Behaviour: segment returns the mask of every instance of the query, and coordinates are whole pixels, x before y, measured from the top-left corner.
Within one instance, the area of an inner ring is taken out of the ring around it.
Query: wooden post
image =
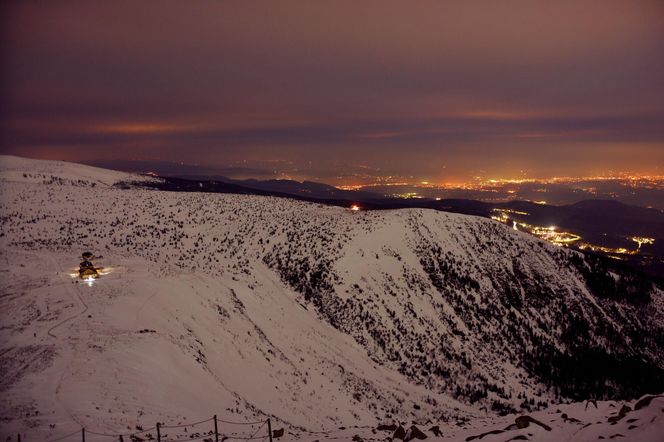
[[[19,432],[17,436],[17,441],[20,442],[21,442],[21,436]]]
[[[157,441],[160,442],[161,442],[160,425],[159,421],[156,425],[157,435]]]
[[[269,442],[273,442],[272,437],[271,420],[272,419],[268,418],[268,428],[269,438]]]
[[[82,428],[81,431],[82,438],[82,442],[85,442],[85,428]]]
[[[119,435],[119,442],[124,442],[123,436],[121,435]]]
[[[216,413],[213,417],[214,421],[215,441],[215,442],[219,442],[218,424],[217,420],[217,416]]]

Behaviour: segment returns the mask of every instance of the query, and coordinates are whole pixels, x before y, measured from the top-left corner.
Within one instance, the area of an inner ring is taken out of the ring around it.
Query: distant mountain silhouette
[[[149,182],[141,185],[162,190],[176,191],[247,194],[283,197],[329,205],[348,207],[353,204],[359,204],[364,210],[382,210],[412,208],[423,208],[476,216],[489,217],[498,209],[507,209],[526,213],[526,215],[510,214],[514,219],[536,226],[555,226],[560,230],[573,232],[581,236],[583,240],[597,245],[634,249],[637,245],[630,237],[643,236],[654,238],[655,244],[643,246],[642,251],[653,258],[645,261],[641,259],[643,255],[625,257],[631,264],[659,277],[664,277],[664,211],[628,205],[612,200],[588,200],[569,205],[557,206],[526,201],[514,201],[502,203],[493,203],[464,199],[408,199],[383,196],[367,192],[345,191],[328,185],[312,182],[300,182],[288,180],[232,180],[222,177],[191,177],[185,178],[164,178],[161,183]]]
[[[331,185],[309,181],[298,182],[300,181],[281,179],[259,180],[255,179],[239,180],[229,178],[221,176],[178,175],[177,178],[193,180],[211,180],[238,185],[247,188],[313,198],[338,199],[345,199],[350,200],[383,198],[383,195],[364,191],[351,191],[339,189]]]

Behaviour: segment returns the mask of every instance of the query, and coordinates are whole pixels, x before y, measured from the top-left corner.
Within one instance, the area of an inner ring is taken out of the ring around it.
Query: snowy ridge
[[[62,184],[91,187],[98,185],[110,186],[125,183],[154,181],[158,179],[142,175],[121,172],[61,161],[29,159],[10,155],[0,155],[0,182],[25,182],[51,184]]]
[[[3,187],[0,202],[0,306],[2,317],[0,357],[2,436],[19,431],[48,438],[86,427],[117,434],[136,427],[149,428],[156,422],[188,422],[216,415],[252,422],[273,415],[273,422],[294,434],[326,428],[375,426],[394,421],[459,428],[493,426],[496,413],[526,413],[567,399],[629,397],[662,390],[664,302],[662,290],[626,271],[548,244],[485,219],[425,210],[407,210],[352,213],[342,209],[276,198],[238,195],[174,193],[112,187],[128,175],[54,161],[52,170],[44,162],[20,159],[2,162]],[[84,249],[104,256],[99,263],[111,271],[89,287],[70,277]],[[22,178],[37,173],[62,178],[48,181]],[[76,179],[105,184],[78,187]]]

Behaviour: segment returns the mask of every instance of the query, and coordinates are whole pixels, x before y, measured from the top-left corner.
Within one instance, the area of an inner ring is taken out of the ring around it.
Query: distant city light
[[[652,238],[635,236],[630,239],[638,244],[638,249],[640,249],[643,243],[644,244],[650,244],[650,245],[654,244],[655,240]]]
[[[506,178],[497,178],[487,179],[480,177],[475,177],[473,181],[465,182],[448,182],[434,183],[430,181],[413,180],[397,176],[378,176],[356,175],[354,180],[363,184],[338,184],[337,188],[343,190],[359,190],[364,188],[410,186],[421,188],[444,190],[465,190],[470,191],[495,192],[502,187],[509,186],[504,192],[511,197],[519,195],[519,189],[515,189],[514,186],[530,184],[546,185],[561,184],[576,185],[575,190],[594,195],[598,193],[598,186],[587,184],[596,181],[616,181],[626,188],[664,189],[664,175],[634,175],[626,173],[587,176],[573,177],[525,178],[510,179]],[[535,191],[544,192],[549,192],[543,187]],[[536,202],[546,204],[545,200]]]
[[[570,232],[558,231],[556,226],[537,226],[522,222],[512,217],[512,215],[530,216],[528,213],[509,209],[495,208],[490,218],[501,223],[509,225],[511,224],[513,229],[524,231],[553,244],[559,246],[574,246],[581,250],[587,250],[604,253],[608,256],[615,259],[622,260],[627,255],[636,255],[640,253],[642,244],[654,244],[655,240],[654,238],[635,236],[628,238],[638,244],[637,248],[632,250],[622,247],[607,247],[593,244],[583,241],[580,235]]]

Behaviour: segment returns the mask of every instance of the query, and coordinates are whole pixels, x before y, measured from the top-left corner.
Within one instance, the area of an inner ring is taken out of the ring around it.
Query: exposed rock
[[[576,418],[570,417],[565,413],[564,412],[561,416],[562,419],[566,422],[573,422],[577,423],[582,422]]]
[[[614,424],[621,420],[631,411],[632,411],[631,407],[627,406],[628,405],[623,405],[620,409],[618,413],[618,415],[609,417],[607,422]]]
[[[589,405],[593,404],[596,409],[597,407],[597,401],[595,400],[588,400],[585,405],[585,409],[587,409]]]
[[[392,440],[397,439],[405,440],[406,432],[405,430],[402,426],[398,426],[394,432],[392,436]]]
[[[518,429],[522,429],[528,427],[531,423],[539,425],[547,431],[551,431],[551,427],[535,419],[530,416],[525,415],[515,418],[515,423]]]
[[[424,433],[418,428],[414,425],[409,428],[409,429],[406,433],[406,434],[404,438],[404,442],[408,442],[411,440],[416,439],[423,440],[427,438],[426,434]]]
[[[645,407],[649,406],[653,399],[664,397],[664,396],[660,395],[647,395],[638,400],[634,406],[634,410],[638,410]]]

